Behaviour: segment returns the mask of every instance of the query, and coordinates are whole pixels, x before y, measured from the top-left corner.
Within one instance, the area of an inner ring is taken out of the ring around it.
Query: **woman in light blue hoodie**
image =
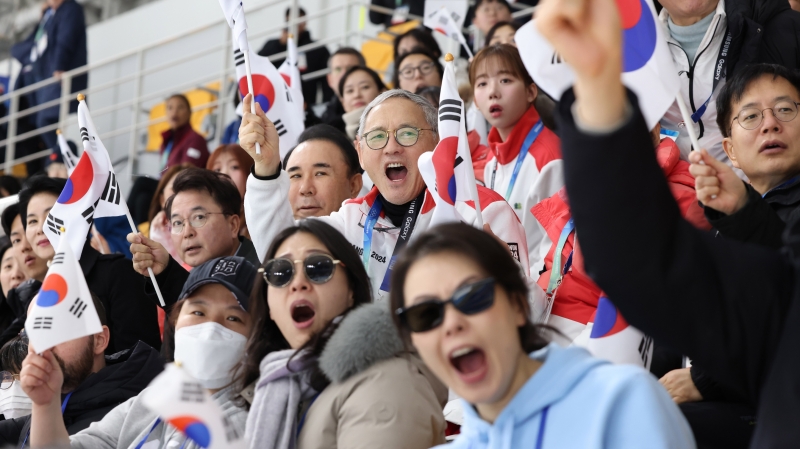
[[[591,357],[587,351],[579,347],[562,348],[543,339],[540,328],[530,323],[526,281],[507,248],[487,233],[463,224],[450,224],[437,227],[419,236],[411,243],[393,269],[391,284],[391,301],[401,333],[418,351],[425,363],[450,389],[463,398],[464,420],[460,434],[449,448],[535,449],[570,448],[695,448],[695,443],[689,426],[663,387],[647,372],[638,367],[616,365]]]

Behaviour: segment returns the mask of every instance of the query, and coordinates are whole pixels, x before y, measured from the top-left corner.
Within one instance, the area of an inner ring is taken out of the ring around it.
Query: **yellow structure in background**
[[[369,40],[362,45],[361,51],[366,61],[367,66],[380,73],[385,73],[393,62],[393,43],[395,38],[420,25],[420,21],[410,21],[387,28],[386,31],[379,32],[376,40]],[[392,89],[391,80],[384,80],[388,87]]]
[[[199,107],[217,101],[218,95],[213,94],[214,91],[220,92],[220,82],[216,82],[205,85],[205,89],[196,89],[182,93],[187,97],[192,108]],[[169,129],[168,121],[164,121],[148,127],[148,137],[146,151],[159,151],[162,143],[162,133]],[[192,113],[190,121],[191,125],[195,131],[205,136],[200,130],[203,120],[217,107],[215,106],[198,110]],[[166,101],[153,106],[150,111],[149,120],[166,119]]]

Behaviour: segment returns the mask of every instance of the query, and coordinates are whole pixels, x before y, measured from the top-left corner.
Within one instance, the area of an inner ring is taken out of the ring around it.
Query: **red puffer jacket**
[[[562,251],[561,270],[572,252],[572,265],[557,289],[549,323],[559,329],[571,340],[575,338],[590,320],[595,312],[601,291],[584,270],[583,259],[576,236],[576,231],[569,235]],[[674,196],[684,217],[698,228],[706,230],[712,228],[704,217],[703,210],[697,202],[694,186],[694,179],[689,172],[689,164],[680,159],[680,151],[672,139],[664,139],[656,150],[658,163],[662,168]],[[550,249],[545,259],[545,265],[537,283],[546,292],[551,276],[554,254],[558,240],[565,226],[571,217],[566,190],[562,188],[559,192],[534,206],[531,212],[546,232],[548,237],[541,244],[549,245]]]

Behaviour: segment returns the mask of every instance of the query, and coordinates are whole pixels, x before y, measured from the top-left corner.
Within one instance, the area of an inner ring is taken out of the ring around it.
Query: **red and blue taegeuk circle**
[[[253,74],[252,77],[255,101],[259,104],[265,113],[275,104],[275,90],[273,85],[267,77],[259,74]],[[248,85],[246,77],[242,77],[239,81],[239,89],[243,96],[250,92],[248,90]]]
[[[52,307],[62,302],[67,297],[68,291],[68,285],[65,279],[60,275],[56,273],[52,273],[47,275],[41,287],[37,300],[37,305],[41,307]]]
[[[620,12],[623,28],[623,72],[630,72],[642,68],[651,58],[655,50],[657,41],[656,24],[654,16],[645,0],[616,0]]]
[[[458,136],[452,136],[440,140],[432,155],[432,160],[436,177],[436,186],[439,196],[449,204],[454,205],[457,195],[456,179],[454,169],[458,147]]]
[[[94,171],[91,159],[86,155],[83,154],[73,172],[69,177],[64,187],[56,202],[63,204],[71,204],[80,200],[89,191],[94,179]]]
[[[185,416],[180,416],[169,419],[168,422],[179,430],[199,446],[203,448],[209,447],[211,443],[211,434],[209,428],[197,417],[187,415]]]
[[[590,338],[601,338],[610,336],[616,334],[625,329],[628,325],[618,310],[606,296],[600,296],[594,322]]]

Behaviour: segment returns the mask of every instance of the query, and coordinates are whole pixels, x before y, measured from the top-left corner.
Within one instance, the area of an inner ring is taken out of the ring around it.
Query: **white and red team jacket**
[[[550,129],[543,127],[539,135],[527,151],[512,191],[507,200],[525,228],[531,278],[535,281],[544,266],[544,260],[550,247],[540,243],[547,238],[546,233],[536,220],[529,212],[534,205],[552,196],[564,186],[563,165],[561,157],[560,140]],[[488,136],[490,152],[489,159],[484,168],[484,184],[505,198],[521,147],[529,133],[540,119],[536,110],[532,105],[517,123],[506,141],[502,142],[497,130],[493,127]]]
[[[284,229],[295,224],[288,198],[290,182],[287,174],[282,170],[277,178],[268,180],[260,179],[251,174],[248,178],[244,204],[250,233],[259,258],[263,262],[269,246],[276,235]],[[513,210],[499,195],[489,189],[478,186],[481,205],[483,221],[489,224],[495,235],[506,242],[525,273],[529,273],[527,246],[525,231]],[[381,285],[400,233],[400,228],[393,225],[382,211],[372,234],[371,256],[367,271],[370,278],[374,300],[388,300],[388,291],[382,290]],[[317,218],[332,226],[344,235],[360,255],[363,255],[364,222],[379,192],[375,187],[366,196],[345,201],[339,210],[328,216]],[[428,228],[435,205],[432,195],[427,191],[411,236],[411,240]],[[476,217],[474,202],[456,202],[456,209],[467,224],[474,224]]]

